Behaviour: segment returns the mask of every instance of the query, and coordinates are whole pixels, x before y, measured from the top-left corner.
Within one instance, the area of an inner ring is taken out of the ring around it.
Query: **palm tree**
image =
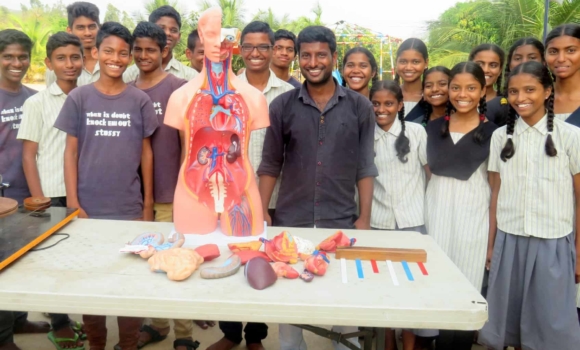
[[[261,21],[266,23],[275,31],[279,29],[286,29],[290,23],[288,14],[284,14],[281,18],[277,17],[273,12],[271,8],[266,9],[268,10],[259,10],[253,17],[252,21]]]
[[[295,33],[299,33],[303,29],[309,26],[315,25],[319,25],[323,26],[324,24],[321,19],[323,11],[321,6],[319,2],[317,2],[311,11],[315,18],[311,18],[307,16],[302,16],[292,22],[290,26],[291,30]]]
[[[9,15],[9,20],[13,27],[25,33],[31,40],[33,44],[31,61],[35,63],[42,62],[46,54],[45,47],[50,34],[51,34],[55,31],[43,21],[43,17],[37,13],[32,12],[24,16],[17,16],[13,14]]]
[[[219,6],[222,10],[223,16],[222,23],[222,27],[227,28],[237,28],[241,29],[245,26],[245,22],[244,18],[246,11],[243,0],[202,0],[200,3],[200,10],[202,11],[207,9],[213,6]]]
[[[472,48],[482,43],[493,42],[505,49],[509,48],[513,42],[520,38],[532,36],[542,39],[545,8],[545,0],[478,0],[470,3],[459,3],[442,14],[438,20],[430,23],[428,27],[429,31],[428,40],[431,51],[431,63],[437,65],[444,65],[449,67],[459,62],[467,60],[469,52]],[[562,3],[551,1],[549,11],[549,28],[562,24],[573,22],[580,23],[580,0],[563,0]]]

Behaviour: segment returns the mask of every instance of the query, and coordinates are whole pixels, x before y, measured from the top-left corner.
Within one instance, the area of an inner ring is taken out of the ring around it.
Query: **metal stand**
[[[295,326],[313,333],[317,335],[331,340],[341,344],[352,350],[373,350],[373,337],[375,340],[375,350],[384,350],[385,346],[385,328],[379,328],[361,327],[361,331],[344,334],[323,328],[309,325],[293,325]],[[349,338],[356,338],[363,337],[363,348],[360,348],[348,341]]]

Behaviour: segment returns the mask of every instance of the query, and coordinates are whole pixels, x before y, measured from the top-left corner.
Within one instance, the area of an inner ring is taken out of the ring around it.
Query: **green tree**
[[[313,18],[306,16],[302,16],[291,22],[289,30],[297,34],[303,29],[309,26],[315,25],[319,25],[323,26],[325,25],[322,19],[322,12],[323,14],[322,6],[317,2],[312,9],[311,12],[314,16]]]
[[[116,22],[120,22],[120,10],[113,5],[109,3],[107,6],[107,9],[104,17],[104,21],[107,22],[111,21]]]
[[[256,13],[252,19],[252,21],[261,21],[266,23],[275,31],[279,29],[287,29],[290,24],[289,15],[285,14],[281,17],[276,16],[273,12],[271,8],[266,9],[268,10],[260,10]]]
[[[126,27],[132,32],[136,26],[134,21],[130,15],[125,11],[123,11],[120,23],[124,25]]]
[[[431,65],[444,65],[450,67],[459,62],[467,60],[469,52],[472,48],[482,43],[491,42],[496,43],[506,51],[518,38],[533,36],[539,38],[543,37],[544,0],[477,0],[472,2],[457,4],[443,13],[437,21],[429,23],[428,30],[428,43],[431,57],[430,61]],[[580,0],[564,0],[560,3],[551,0],[549,10],[549,29],[561,24],[573,22],[580,23]]]

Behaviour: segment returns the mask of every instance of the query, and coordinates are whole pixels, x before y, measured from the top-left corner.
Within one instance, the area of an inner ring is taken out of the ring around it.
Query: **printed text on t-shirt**
[[[117,112],[110,113],[102,111],[104,112],[86,112],[86,124],[89,126],[96,126],[107,127],[107,129],[101,128],[95,131],[95,136],[119,137],[121,132],[120,130],[108,130],[109,127],[131,127],[131,121],[129,113],[115,113]]]
[[[0,112],[0,121],[3,123],[12,122],[12,129],[19,129],[23,114],[22,111],[22,107],[18,108],[19,107],[13,107],[15,108],[6,109],[2,109]]]

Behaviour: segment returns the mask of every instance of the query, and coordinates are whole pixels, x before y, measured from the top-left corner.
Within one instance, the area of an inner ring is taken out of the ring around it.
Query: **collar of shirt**
[[[273,88],[281,87],[282,86],[282,82],[275,74],[271,69],[267,84],[263,91],[261,93],[266,94]],[[237,77],[241,80],[248,82],[246,73],[245,69],[244,72],[240,75]]]
[[[514,134],[519,136],[521,134],[525,131],[526,131],[530,128],[532,128],[536,129],[539,133],[543,135],[547,135],[548,130],[547,127],[547,113],[542,119],[535,124],[536,125],[531,126],[526,123],[521,118],[517,118],[515,127]]]
[[[165,71],[168,71],[173,68],[174,69],[178,71],[180,70],[180,67],[181,63],[173,57],[172,57],[165,68]]]
[[[83,70],[87,73],[91,75],[95,75],[96,73],[100,71],[100,66],[98,60],[95,64],[93,71],[93,72],[88,71],[83,65]]]
[[[324,111],[321,112],[325,113],[326,112],[338,103],[339,98],[342,98],[346,96],[345,88],[340,85],[337,80],[333,77],[335,84],[335,89],[334,94],[328,102],[326,106]],[[310,96],[307,89],[307,82],[305,82],[300,89],[298,96],[304,104],[310,105],[318,109],[318,107],[314,100]]]
[[[61,89],[56,82],[53,82],[48,88],[48,90],[51,95],[58,96],[59,96],[65,93]]]
[[[377,124],[376,123],[375,130],[375,141],[377,141],[384,137],[385,137],[389,134],[394,135],[392,136],[398,137],[402,129],[400,119],[396,118],[390,128],[389,131],[385,131]]]

